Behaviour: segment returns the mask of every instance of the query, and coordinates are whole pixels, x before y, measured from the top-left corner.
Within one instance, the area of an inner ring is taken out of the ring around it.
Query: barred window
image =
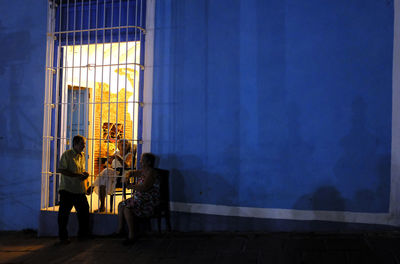
[[[143,92],[144,68],[144,48],[146,0],[49,0],[46,66],[46,83],[45,89],[42,170],[42,187],[41,210],[58,210],[58,190],[60,175],[56,172],[58,162],[63,152],[72,148],[72,140],[75,135],[82,135],[87,139],[85,153],[86,169],[90,176],[85,183],[86,187],[95,186],[96,180],[105,168],[111,168],[116,171],[113,175],[109,174],[116,183],[115,190],[108,192],[105,201],[105,212],[116,213],[116,205],[121,199],[118,192],[124,190],[125,183],[121,180],[126,170],[134,169],[142,151],[143,135]],[[129,145],[133,158],[128,167],[123,165],[119,172],[111,160],[114,155],[126,156],[118,146],[119,141]],[[99,191],[90,193],[89,203],[92,212],[100,207]]]

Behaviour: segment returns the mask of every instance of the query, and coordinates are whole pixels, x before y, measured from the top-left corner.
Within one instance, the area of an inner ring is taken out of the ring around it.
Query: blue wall
[[[390,178],[391,113],[393,41],[393,1],[362,0],[310,1],[280,0],[157,0],[156,17],[152,150],[160,156],[160,166],[171,169],[171,193],[173,201],[250,207],[328,210],[363,212],[387,212],[389,204]],[[1,158],[0,209],[0,230],[37,228],[40,205],[40,181],[46,35],[47,1],[27,0],[0,1],[0,81],[2,95],[0,99],[0,154]]]
[[[388,212],[390,185],[393,35],[394,9],[392,1],[363,0],[311,1],[281,0],[219,0],[215,1],[195,0],[157,0],[156,16],[154,86],[152,133],[152,151],[160,155],[160,167],[172,169],[172,201],[249,207],[366,212]]]
[[[0,158],[1,169],[0,176],[1,180],[0,187],[0,230],[16,230],[26,228],[37,228],[40,202],[41,167],[44,89],[45,71],[46,34],[47,8],[47,1],[27,0],[19,0],[15,1],[0,1],[0,83],[1,87],[0,106]]]

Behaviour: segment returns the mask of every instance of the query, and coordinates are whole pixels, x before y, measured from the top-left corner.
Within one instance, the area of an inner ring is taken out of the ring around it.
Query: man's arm
[[[66,176],[76,178],[80,178],[81,182],[82,181],[88,178],[89,174],[87,172],[79,173],[74,173],[66,169],[57,168],[57,173],[61,173]]]
[[[63,154],[61,157],[57,170],[57,173],[61,173],[66,176],[76,178],[80,178],[81,181],[85,180],[90,175],[86,172],[80,173],[75,173],[66,168],[68,168],[67,157]]]
[[[62,174],[67,176],[70,177],[79,177],[83,174],[81,173],[76,173],[69,171],[71,170],[59,168],[57,169],[57,173],[62,173]]]

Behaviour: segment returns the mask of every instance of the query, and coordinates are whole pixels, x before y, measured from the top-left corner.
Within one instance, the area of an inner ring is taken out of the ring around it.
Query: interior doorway
[[[140,41],[130,41],[132,42],[107,43],[84,45],[71,45],[62,47],[63,69],[60,87],[62,87],[61,100],[60,144],[59,151],[60,156],[66,150],[72,148],[72,138],[79,133],[87,139],[85,154],[87,170],[90,176],[86,184],[90,185],[96,180],[97,176],[103,168],[107,160],[117,149],[117,142],[124,139],[129,141],[133,147],[137,149],[139,130],[139,103],[140,53]],[[99,200],[94,196],[94,201]]]

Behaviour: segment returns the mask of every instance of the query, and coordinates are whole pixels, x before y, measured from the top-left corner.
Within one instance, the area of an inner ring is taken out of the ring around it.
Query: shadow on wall
[[[367,123],[367,112],[366,114],[367,105],[362,97],[358,97],[353,100],[352,107],[352,125],[348,134],[339,141],[343,151],[341,156],[337,161],[333,170],[335,177],[341,186],[348,186],[347,190],[353,193],[353,197],[346,205],[346,210],[352,211],[371,212],[387,212],[389,207],[390,179],[390,141],[385,144],[384,140],[369,131]],[[360,188],[355,187],[360,185]]]
[[[327,185],[319,187],[314,193],[301,196],[296,202],[292,208],[302,210],[314,210],[335,211],[337,220],[343,220],[343,211],[366,212],[387,212],[389,204],[390,158],[390,154],[379,154],[381,142],[379,138],[368,131],[366,124],[366,103],[360,96],[353,101],[352,108],[353,115],[352,120],[352,125],[348,135],[344,136],[339,142],[344,151],[338,160],[333,170],[337,182],[350,193],[354,194],[349,198],[344,198],[340,192],[335,186]],[[362,188],[363,185],[367,187]]]
[[[313,194],[304,195],[297,200],[294,206],[294,209],[307,210],[317,210],[338,211],[344,211],[346,208],[346,203],[345,199],[341,196],[339,191],[335,187],[331,186],[322,186],[316,190]]]
[[[335,187],[326,185],[328,186],[322,186],[316,190],[313,194],[304,195],[297,200],[293,208],[299,210],[325,211],[335,211],[335,221],[341,222],[345,220],[344,212],[346,208],[346,200],[342,197],[340,193]],[[323,222],[314,221],[307,223],[314,229],[324,229],[325,225]],[[322,219],[317,215],[320,212],[313,212],[317,219]],[[292,217],[296,219],[298,217],[294,216]],[[344,227],[347,224],[343,223]],[[297,214],[294,211],[293,214]],[[321,225],[320,227],[317,225]]]
[[[186,155],[187,156],[166,155],[160,156],[160,168],[169,168],[170,172],[170,199],[175,202],[192,203],[200,203],[224,205],[229,205],[236,204],[238,200],[238,187],[229,182],[220,175],[215,173],[211,173],[205,170],[202,159],[196,156]],[[200,219],[193,219],[189,222],[185,221],[181,222],[180,218],[172,218],[173,226],[178,227],[183,230],[205,230],[210,224],[218,230],[218,226],[224,229],[224,221],[216,223],[209,223],[205,222]]]
[[[333,168],[332,183],[317,186],[313,192],[305,194],[299,197],[291,208],[299,210],[326,211],[335,212],[334,221],[344,220],[344,211],[363,212],[387,212],[389,199],[390,167],[390,156],[386,149],[387,145],[381,135],[373,133],[367,124],[366,104],[363,98],[359,97],[352,102],[352,122],[347,134],[340,139],[339,144],[342,152]],[[204,203],[226,205],[240,205],[238,189],[239,179],[232,175],[220,175],[209,171],[201,157],[191,155],[181,156],[165,154],[160,157],[160,168],[169,168],[171,173],[170,185],[171,189],[171,200],[176,202],[195,203]],[[279,173],[286,173],[290,179],[296,179],[298,175],[307,175],[316,164],[308,159],[314,151],[314,147],[303,140],[298,132],[300,124],[298,119],[299,107],[293,102],[287,111],[290,126],[287,145],[282,149],[282,156],[293,155],[289,160],[295,160],[301,156],[303,166],[297,168],[289,164]],[[191,224],[197,226],[196,230],[200,230],[208,224],[199,221]],[[173,224],[180,227],[184,230],[187,223],[179,223],[180,219],[178,217]],[[318,229],[318,223],[309,223]],[[289,151],[290,146],[296,146],[295,150]],[[224,226],[222,222],[213,225]]]

